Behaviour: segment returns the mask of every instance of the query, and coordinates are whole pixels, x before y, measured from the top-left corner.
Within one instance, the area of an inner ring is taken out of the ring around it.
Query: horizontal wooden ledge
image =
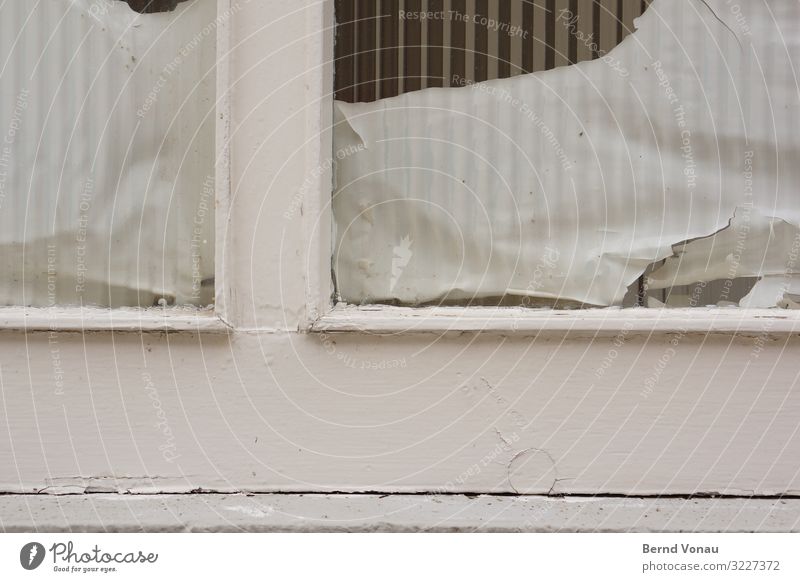
[[[699,499],[622,497],[560,498],[539,496],[389,495],[262,494],[248,495],[185,494],[181,495],[102,495],[61,496],[0,495],[0,532],[91,532],[96,531],[149,532],[419,532],[423,531],[542,532],[791,532],[800,530],[800,499]]]
[[[91,307],[62,307],[44,308],[22,307],[0,307],[0,330],[35,332],[46,331],[82,332],[99,331],[142,332],[185,331],[189,332],[222,333],[230,331],[230,327],[211,310],[201,310],[186,308],[160,308],[138,309],[132,308],[110,309]]]
[[[311,330],[315,332],[366,332],[378,334],[464,332],[484,332],[523,333],[546,332],[604,334],[631,333],[713,333],[738,334],[789,334],[800,333],[800,311],[772,309],[706,308],[666,309],[634,308],[616,308],[573,310],[549,310],[497,307],[432,307],[418,308],[383,306],[343,306],[339,305],[313,323]]]

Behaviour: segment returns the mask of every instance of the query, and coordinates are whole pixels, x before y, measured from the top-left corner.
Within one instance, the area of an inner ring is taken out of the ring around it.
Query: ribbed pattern
[[[3,277],[0,287],[0,305],[76,305],[147,306],[156,302],[206,304],[211,301],[213,282],[213,224],[214,106],[215,31],[203,29],[216,18],[214,3],[200,0],[181,5],[173,14],[138,15],[122,2],[107,0],[7,0],[0,10],[0,83],[0,131],[6,155],[0,210],[0,255]],[[202,215],[202,224],[195,225],[195,218]]]
[[[800,236],[798,108],[800,102],[794,76],[800,56],[800,4],[792,0],[737,5],[745,19],[741,22],[725,0],[691,3],[658,0],[640,18],[641,29],[601,60],[529,75],[495,80],[469,88],[416,91],[372,103],[338,103],[337,148],[362,142],[367,148],[339,161],[333,207],[337,227],[334,265],[340,297],[354,303],[385,301],[415,304],[445,300],[490,302],[499,297],[559,298],[593,305],[621,304],[627,288],[652,264],[668,259],[650,278],[653,290],[729,278],[792,275],[800,270],[800,261],[791,261],[792,236]],[[722,299],[711,285],[693,301],[700,306]],[[747,192],[745,173],[752,157],[753,187]],[[413,258],[401,261],[405,240],[410,240]],[[673,257],[673,245],[692,240],[679,256]],[[703,246],[715,232],[713,256]],[[558,261],[548,257],[548,246],[558,250]],[[402,265],[401,275],[391,272],[391,265]],[[733,301],[752,281],[727,299]],[[750,228],[743,226],[748,211]]]
[[[634,30],[633,21],[647,8],[648,0],[336,0],[336,99],[348,102],[366,102],[428,87],[447,87],[539,71],[600,57],[608,52]]]

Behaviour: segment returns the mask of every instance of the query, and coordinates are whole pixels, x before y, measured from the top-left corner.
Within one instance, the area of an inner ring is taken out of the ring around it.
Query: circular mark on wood
[[[513,491],[519,494],[546,494],[552,491],[557,479],[555,460],[546,451],[535,448],[530,448],[519,452],[510,460],[508,467],[508,481]]]

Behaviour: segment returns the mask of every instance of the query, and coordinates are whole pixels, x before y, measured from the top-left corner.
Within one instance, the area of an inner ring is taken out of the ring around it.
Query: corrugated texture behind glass
[[[337,33],[336,38],[335,92],[337,101],[366,102],[428,87],[452,86],[549,69],[603,56],[634,30],[633,22],[648,6],[647,0],[336,0]]]
[[[366,102],[428,87],[451,87],[484,80],[546,70],[604,56],[634,31],[634,20],[648,8],[649,2],[641,0],[519,0],[488,2],[481,0],[388,0],[369,2],[337,0],[336,99],[349,102]],[[603,168],[604,182],[597,185],[599,213],[606,214],[610,209],[603,206],[604,192],[630,190],[632,200],[636,197],[635,189],[646,182],[643,173],[649,164],[637,159],[637,164]],[[724,299],[723,290],[727,288],[733,301],[742,296],[753,286],[753,279],[736,279],[734,283],[716,280],[702,290],[698,305],[712,304]],[[664,301],[671,295],[679,304],[693,293],[691,286],[681,286],[651,294]],[[644,303],[647,293],[641,283],[632,287],[625,304]],[[631,143],[650,143],[656,137],[644,123]],[[738,106],[736,90],[731,89],[720,113]],[[724,83],[726,78],[700,66],[701,78],[715,77],[711,82]],[[610,74],[602,82],[611,92],[619,79]],[[694,12],[711,10],[702,4],[696,4],[685,17],[694,18]],[[560,128],[566,120],[548,119],[547,123]],[[683,78],[676,78],[673,84],[680,95]],[[639,157],[644,154],[633,146],[628,155]],[[375,54],[380,54],[378,67],[370,66]],[[425,152],[409,151],[409,159]],[[626,111],[609,111],[616,116],[626,115]],[[717,48],[709,46],[706,54],[711,55]],[[714,150],[715,144],[697,144]],[[460,128],[455,124],[452,131],[455,137]],[[494,28],[483,23],[488,20],[495,22]],[[669,173],[681,168],[663,168]],[[646,102],[654,96],[641,95]],[[723,143],[718,145],[723,148],[733,146]],[[438,13],[444,17],[429,17]]]
[[[0,304],[41,306],[60,305],[149,306],[155,303],[208,305],[213,296],[213,226],[215,27],[204,28],[217,17],[214,3],[203,0],[182,4],[175,13],[138,15],[124,3],[108,0],[33,1],[9,0],[0,6],[0,80],[0,127],[2,146],[0,233]]]

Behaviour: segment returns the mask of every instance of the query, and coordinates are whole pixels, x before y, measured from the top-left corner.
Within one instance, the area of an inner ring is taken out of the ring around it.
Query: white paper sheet
[[[463,300],[507,295],[567,299],[599,306],[620,304],[628,286],[650,265],[681,252],[649,277],[652,287],[727,275],[738,240],[728,227],[733,218],[751,214],[745,257],[737,276],[781,275],[798,271],[789,256],[800,225],[797,64],[800,58],[800,3],[792,0],[731,4],[723,0],[656,0],[637,22],[638,30],[610,53],[610,58],[456,89],[429,89],[367,104],[336,103],[334,212],[336,235],[333,263],[341,299],[354,303],[392,301],[413,304],[450,299]]]
[[[202,0],[181,4],[175,12],[141,15],[117,0],[48,0],[40,2],[9,0],[0,7],[0,52],[4,66],[0,71],[0,139],[5,152],[0,161],[0,303],[7,305],[77,305],[148,306],[156,303],[209,304],[213,295],[213,260],[215,49],[215,2]]]

